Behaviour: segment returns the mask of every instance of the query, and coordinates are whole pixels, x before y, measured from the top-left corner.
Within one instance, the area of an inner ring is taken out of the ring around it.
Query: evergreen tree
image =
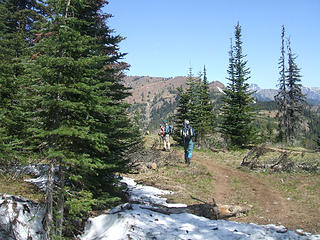
[[[204,68],[203,80],[202,78],[202,74],[199,74],[199,77],[194,77],[190,67],[187,82],[187,88],[184,92],[181,88],[178,88],[178,99],[177,112],[175,116],[175,124],[177,129],[180,129],[183,125],[185,119],[189,120],[196,132],[196,137],[198,142],[205,138],[207,133],[210,134],[213,132],[214,126],[213,127],[214,122],[213,107],[210,98],[210,92],[206,75],[206,69]],[[180,138],[177,133],[174,139],[180,142]]]
[[[240,147],[253,141],[255,136],[255,132],[253,126],[254,115],[254,110],[252,106],[253,102],[252,92],[249,91],[249,84],[245,82],[250,78],[250,71],[247,66],[247,62],[245,59],[246,55],[243,55],[242,51],[241,30],[239,23],[235,27],[235,45],[231,44],[231,48],[229,54],[229,65],[228,70],[229,77],[227,78],[229,81],[228,85],[225,91],[225,95],[223,99],[224,104],[222,110],[222,119],[221,130],[227,140],[231,145]]]
[[[189,100],[188,101],[186,105],[187,110],[185,115],[185,119],[189,120],[196,132],[196,138],[198,138],[201,130],[200,131],[202,122],[201,116],[202,112],[201,111],[202,106],[201,105],[201,100],[200,95],[202,86],[201,85],[201,76],[195,78],[192,72],[192,68],[190,68],[186,83],[187,87],[187,88],[185,92],[185,98]],[[183,124],[179,126],[183,126]]]
[[[287,136],[290,141],[292,141],[296,135],[296,131],[301,125],[303,117],[303,111],[305,107],[306,99],[305,101],[305,96],[302,92],[302,88],[300,70],[297,65],[295,61],[296,61],[296,55],[292,52],[290,40],[289,38],[287,45],[288,51],[288,68],[286,72],[287,100],[287,123],[288,121],[287,130]]]
[[[206,74],[206,69],[204,65],[203,75],[203,79],[201,81],[201,76],[198,78],[200,79],[199,86],[199,103],[197,107],[195,108],[198,110],[196,114],[198,123],[198,139],[199,141],[204,140],[209,135],[213,133],[214,129],[215,119],[213,109],[213,105],[211,100],[210,93],[209,85]]]
[[[179,131],[182,127],[184,123],[184,120],[187,119],[189,97],[186,93],[182,88],[178,88],[177,91],[178,91],[177,95],[177,99],[178,105],[177,103],[176,113],[174,117],[174,121],[175,129],[178,129],[174,133],[173,139],[181,144],[183,144],[180,134],[180,131]]]
[[[22,62],[29,57],[28,47],[32,44],[33,36],[33,32],[37,27],[37,23],[42,20],[46,9],[37,1],[17,0],[0,1],[0,90],[0,163],[7,163],[19,161],[23,155],[24,140],[26,136],[26,125],[24,113],[23,98],[24,89],[22,88],[23,82],[24,68]]]
[[[186,119],[188,119],[192,125],[194,129],[198,129],[199,121],[198,116],[199,112],[199,108],[198,107],[200,104],[199,96],[200,84],[199,84],[201,80],[198,78],[194,77],[192,70],[190,66],[186,84],[187,86],[186,93],[187,97],[189,100],[187,104],[187,108]]]
[[[201,97],[201,104],[203,111],[203,115],[204,121],[202,122],[206,123],[208,131],[212,131],[214,127],[215,123],[215,116],[213,106],[210,95],[209,83],[207,79],[206,72],[206,67],[204,66],[203,74],[202,89],[200,99]]]
[[[302,85],[300,84],[301,80],[300,70],[295,62],[296,58],[295,54],[293,54],[291,49],[290,38],[287,42],[288,60],[288,65],[286,68],[285,59],[285,29],[282,25],[281,44],[281,56],[279,60],[279,72],[280,76],[279,81],[279,89],[277,95],[274,97],[278,107],[278,114],[277,112],[279,131],[279,140],[284,140],[287,142],[292,142],[301,123],[302,119],[302,112],[305,105],[305,97],[302,93]]]
[[[30,112],[30,141],[35,151],[48,161],[50,165],[49,177],[46,196],[46,218],[45,225],[48,236],[68,234],[73,235],[80,228],[81,218],[94,208],[104,207],[119,200],[115,195],[117,187],[114,174],[128,171],[128,159],[124,156],[140,141],[140,134],[138,128],[133,126],[127,114],[128,105],[123,101],[129,94],[126,88],[121,84],[122,70],[128,66],[120,60],[125,55],[120,53],[118,45],[122,40],[122,36],[113,36],[113,30],[107,26],[106,21],[111,15],[101,13],[102,8],[108,1],[95,0],[85,1],[78,0],[70,1],[50,1],[46,3],[50,9],[50,13],[47,24],[43,26],[39,39],[32,48],[35,57],[26,64],[29,76],[33,81],[29,87],[28,104],[34,108]],[[60,178],[56,188],[53,178],[57,173]]]
[[[281,39],[281,55],[279,59],[278,65],[279,71],[280,76],[278,84],[279,88],[278,92],[275,97],[275,101],[278,107],[277,118],[278,118],[279,136],[278,134],[279,140],[287,140],[288,135],[287,128],[288,130],[287,111],[287,96],[286,77],[285,56],[285,28],[283,24],[282,28]]]
[[[186,83],[188,87],[187,90],[183,90],[182,88],[178,88],[177,99],[178,103],[177,105],[177,109],[176,113],[174,117],[175,121],[175,129],[181,129],[184,123],[184,120],[187,119],[190,121],[192,121],[191,119],[193,115],[191,111],[192,108],[193,110],[194,100],[193,102],[194,97],[195,81],[192,72],[192,68],[189,68],[189,72]],[[180,131],[175,131],[175,133],[173,139],[181,144],[182,144],[182,141],[180,135]],[[192,88],[193,90],[189,89]]]

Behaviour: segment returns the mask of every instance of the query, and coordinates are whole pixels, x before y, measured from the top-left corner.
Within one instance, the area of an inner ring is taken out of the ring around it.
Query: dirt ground
[[[284,192],[272,185],[272,181],[273,175],[262,176],[227,165],[215,160],[212,156],[195,152],[190,166],[185,165],[182,159],[179,166],[174,170],[178,175],[181,170],[185,175],[189,170],[191,175],[194,170],[200,167],[205,168],[210,174],[212,188],[205,188],[205,193],[200,196],[207,200],[214,198],[218,204],[244,204],[251,205],[253,209],[245,216],[227,219],[232,221],[263,224],[271,224],[282,225],[291,230],[303,229],[304,231],[316,234],[320,234],[320,203],[317,202],[320,196],[316,199],[317,204],[312,206],[295,201]],[[179,196],[173,201],[187,203],[186,200],[192,193],[183,182],[176,182],[169,177],[162,174],[169,170],[167,168],[163,170],[152,170],[130,176],[140,182],[176,192],[177,188],[186,193],[184,197]],[[183,150],[176,150],[175,155],[178,158],[183,159]],[[165,156],[170,153],[160,151]]]
[[[235,200],[232,197],[234,193],[234,189],[231,186],[231,177],[239,179],[241,182],[247,184],[244,190],[246,193],[246,201],[254,207],[255,214],[250,214],[244,218],[231,219],[240,222],[251,222],[261,224],[281,224],[292,230],[301,229],[308,232],[316,233],[320,233],[320,209],[310,209],[307,207],[301,206],[293,201],[289,198],[284,197],[282,193],[276,190],[271,186],[263,182],[256,177],[243,171],[226,166],[224,166],[209,159],[201,158],[195,154],[193,161],[197,162],[207,167],[210,172],[212,172],[215,177],[215,182],[214,197],[218,203],[223,203],[227,204]]]

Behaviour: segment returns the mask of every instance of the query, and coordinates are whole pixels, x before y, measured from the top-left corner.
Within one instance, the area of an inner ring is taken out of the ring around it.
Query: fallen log
[[[210,146],[209,149],[210,150],[213,152],[224,152],[225,154],[226,150],[227,149],[220,148],[222,149],[218,149]]]
[[[230,218],[231,217],[238,217],[248,212],[252,207],[252,206],[229,205],[221,205],[216,203],[214,199],[212,203],[208,203],[202,200],[190,196],[194,199],[202,202],[202,204],[196,204],[190,205],[186,207],[169,207],[161,205],[153,204],[152,206],[142,207],[142,208],[167,215],[174,214],[190,213],[195,215],[208,218],[213,220]]]

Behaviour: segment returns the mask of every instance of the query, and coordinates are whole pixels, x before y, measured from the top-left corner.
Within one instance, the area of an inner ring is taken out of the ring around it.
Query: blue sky
[[[128,75],[135,75],[159,77],[165,77],[186,76],[190,66],[196,76],[206,64],[208,81],[214,81],[218,80],[225,84],[227,83],[228,52],[230,48],[230,38],[234,38],[234,26],[239,22],[242,28],[243,53],[247,54],[248,66],[251,71],[251,77],[248,83],[255,83],[264,88],[277,88],[278,78],[278,60],[280,56],[281,32],[281,26],[285,25],[287,36],[290,36],[292,51],[297,54],[296,64],[301,68],[302,85],[312,87],[320,87],[320,0],[183,0],[110,0],[108,5],[104,8],[104,12],[111,13],[114,17],[109,20],[109,26],[114,29],[115,33],[127,38],[119,44],[121,52],[128,53],[124,60],[131,65]]]

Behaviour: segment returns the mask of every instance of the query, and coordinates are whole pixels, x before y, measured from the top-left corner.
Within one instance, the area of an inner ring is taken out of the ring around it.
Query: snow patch
[[[172,194],[172,192],[161,190],[153,187],[143,186],[135,183],[133,179],[125,178],[121,181],[127,184],[130,196],[130,200],[138,204],[132,204],[128,203],[115,208],[108,213],[88,220],[85,229],[85,233],[81,236],[79,236],[81,240],[100,240],[111,239],[115,240],[134,239],[155,239],[159,240],[188,239],[198,240],[207,239],[219,240],[230,239],[271,239],[314,240],[320,240],[320,235],[305,234],[302,236],[292,231],[288,231],[284,226],[247,224],[221,220],[212,220],[186,213],[166,215],[149,210],[151,204],[160,204],[166,206],[170,206],[164,199],[159,196],[163,194]]]
[[[48,176],[46,175],[42,176],[37,177],[39,178],[28,179],[25,179],[24,181],[32,183],[37,186],[40,190],[44,192],[46,191],[46,187],[48,180]]]
[[[0,194],[0,239],[15,240],[15,239],[24,240],[36,240],[45,239],[45,234],[43,230],[42,223],[45,211],[44,206],[40,204],[22,197],[8,195],[4,195]]]
[[[224,94],[226,93],[221,89],[221,88],[217,86],[218,91]]]
[[[166,202],[167,198],[162,198],[159,196],[164,195],[168,195],[173,194],[173,192],[164,190],[161,190],[157,188],[149,186],[145,186],[138,184],[132,179],[124,177],[123,178],[120,182],[125,183],[127,186],[127,192],[129,195],[129,201],[132,202],[138,202],[147,205],[152,204],[156,204],[165,206],[170,207],[184,207],[188,206],[184,204],[169,204]]]

